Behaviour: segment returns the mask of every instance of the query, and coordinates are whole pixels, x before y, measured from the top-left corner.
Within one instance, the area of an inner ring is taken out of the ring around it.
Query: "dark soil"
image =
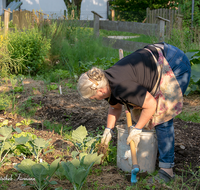
[[[73,130],[82,125],[87,128],[88,132],[97,133],[97,129],[101,130],[102,126],[106,126],[106,122],[108,109],[108,105],[106,101],[90,101],[81,99],[77,92],[77,91],[67,88],[63,89],[63,95],[58,94],[58,90],[45,93],[44,95],[43,82],[37,82],[32,80],[28,80],[25,84],[25,91],[18,96],[19,105],[26,101],[29,96],[32,95],[32,103],[36,103],[40,105],[32,119],[35,122],[29,126],[19,126],[24,131],[29,131],[47,140],[51,139],[51,142],[55,149],[54,151],[43,156],[43,160],[44,160],[50,163],[58,157],[62,157],[62,160],[69,160],[72,158],[68,153],[75,149],[73,145],[70,141],[64,140],[62,136],[52,131],[48,130],[44,124],[44,120],[61,123],[65,126],[71,126]],[[189,171],[190,168],[194,172],[199,169],[200,163],[200,123],[186,122],[180,119],[174,119],[175,135],[175,165],[174,170],[176,174],[181,176],[183,171]],[[131,185],[129,175],[124,175],[126,174],[114,165],[110,164],[109,166],[94,166],[94,167],[91,173],[88,177],[83,189],[101,189],[102,186],[105,189],[126,189],[126,187]],[[200,111],[200,95],[194,95],[192,96],[184,97],[184,111],[191,113]],[[11,175],[14,170],[12,166],[13,163],[19,163],[24,158],[11,158],[11,163],[0,168],[0,177]],[[0,111],[0,122],[7,118],[13,126],[24,119],[24,118],[18,115],[13,115]],[[11,180],[7,185],[7,189],[31,189],[28,187],[22,187],[23,181]],[[65,189],[73,189],[71,184],[66,180],[55,179],[58,183],[57,187],[62,187]],[[126,124],[126,118],[124,112],[117,123],[118,124]],[[115,128],[115,133],[113,139],[113,145],[117,145],[117,131]],[[137,176],[142,179],[147,176],[141,174]],[[156,163],[156,167],[158,170],[158,166]],[[37,88],[38,86],[38,90],[34,90]]]

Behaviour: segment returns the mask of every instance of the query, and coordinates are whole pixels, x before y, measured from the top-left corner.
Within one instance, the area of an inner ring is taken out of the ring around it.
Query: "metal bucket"
[[[143,130],[141,134],[140,141],[137,148],[137,158],[138,164],[140,167],[140,172],[147,172],[151,173],[155,171],[155,167],[157,156],[157,140],[156,136],[155,131],[153,131]],[[128,130],[126,125],[118,125],[117,128],[118,132],[117,147],[117,167],[127,172],[131,172],[132,168],[132,164],[130,146],[126,144],[126,142],[128,135]]]

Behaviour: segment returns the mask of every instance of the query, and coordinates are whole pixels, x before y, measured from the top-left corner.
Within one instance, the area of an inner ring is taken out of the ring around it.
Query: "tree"
[[[68,11],[68,15],[71,15],[71,11],[74,10],[75,14],[77,14],[78,19],[80,19],[81,7],[82,0],[70,0],[72,1],[68,0],[64,0],[66,6]]]
[[[166,8],[172,6],[169,2],[169,0],[109,0],[109,3],[114,10],[116,10],[122,19],[126,20],[127,21],[134,21],[141,22],[145,19],[146,15],[146,8],[155,9],[162,8]]]

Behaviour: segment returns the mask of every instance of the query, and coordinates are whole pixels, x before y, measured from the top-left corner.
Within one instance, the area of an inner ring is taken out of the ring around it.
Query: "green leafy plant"
[[[0,127],[7,125],[8,125],[9,121],[8,120],[4,120],[4,121],[0,123]]]
[[[30,143],[33,149],[31,150],[32,154],[36,157],[36,163],[40,162],[39,161],[39,158],[43,149],[47,148],[49,145],[49,141],[52,139],[50,139],[47,141],[42,138],[38,138],[32,141],[30,141]],[[51,150],[48,150],[49,153]],[[45,155],[47,152],[44,152]]]
[[[78,151],[73,151],[71,154],[74,159],[72,162],[73,164],[78,163],[79,163],[79,160],[75,158],[79,155],[79,159],[81,160],[84,156],[84,164],[89,165],[93,162],[96,164],[100,164],[101,160],[101,159],[103,156],[103,154],[98,155],[98,154],[94,152],[95,148],[95,142],[97,142],[101,136],[102,135],[98,135],[95,137],[87,137],[88,133],[85,127],[83,126],[79,126],[75,131],[74,129],[72,133],[72,137],[73,143],[74,143],[77,150]]]
[[[23,125],[28,126],[34,122],[30,119],[25,119],[20,122],[21,123],[16,123],[16,127],[17,126]]]
[[[47,85],[47,88],[49,91],[58,89],[58,85],[56,84],[50,84],[52,85]]]
[[[47,55],[50,48],[50,39],[48,39],[41,34],[37,29],[30,29],[28,30],[21,31],[17,30],[13,31],[15,32],[10,32],[8,36],[9,37],[9,41],[8,48],[9,49],[11,58],[14,59],[23,58],[22,64],[27,67],[25,68],[22,69],[22,73],[28,73],[27,69],[29,66],[31,74],[36,74],[37,72],[45,67],[45,59]]]
[[[23,86],[16,86],[18,87],[14,87],[14,91],[15,93],[18,92],[23,92],[23,88],[24,90]]]
[[[15,141],[11,141],[10,139],[12,138],[12,132],[15,131],[19,133],[21,133],[21,130],[18,128],[13,129],[12,126],[4,126],[0,128],[0,160],[0,168],[4,162],[6,157],[10,157],[14,155],[8,153],[10,153],[15,149],[17,145],[21,144],[25,144],[28,140],[28,138],[26,137],[20,137],[15,139]]]
[[[73,142],[78,149],[79,150],[83,153],[85,153],[90,154],[94,152],[95,144],[95,142],[97,142],[101,136],[102,135],[98,135],[95,137],[87,137],[88,133],[86,128],[85,127],[81,125],[77,129],[72,131],[72,136]]]
[[[14,154],[18,156],[23,155],[25,157],[29,156],[33,154],[32,151],[33,148],[32,147],[30,143],[30,141],[32,141],[36,139],[37,137],[36,135],[29,132],[22,132],[18,134],[13,134],[13,136],[10,140],[11,142],[15,142],[17,138],[24,137],[28,138],[27,139],[27,142],[26,142],[22,144],[17,145],[13,152]]]
[[[191,68],[191,78],[189,86],[186,91],[185,94],[188,95],[189,93],[196,92],[194,91],[200,92],[200,74],[199,76],[200,70],[200,51],[195,51],[191,52],[187,52],[186,54],[192,65]]]
[[[27,184],[31,186],[38,190],[44,190],[49,184],[54,185],[58,183],[55,181],[50,181],[52,176],[53,176],[59,166],[60,158],[55,160],[49,165],[48,163],[44,162],[40,163],[36,163],[33,161],[29,159],[26,159],[21,162],[21,163],[14,166],[15,168],[16,169],[21,172],[24,173],[28,174],[31,178],[35,178],[35,181],[32,182],[35,184]]]
[[[88,175],[90,170],[94,164],[94,162],[93,162],[89,165],[88,165],[84,163],[84,158],[86,157],[82,157],[82,159],[75,162],[61,162],[61,165],[63,169],[63,173],[70,182],[72,183],[74,190],[81,190],[84,183]]]

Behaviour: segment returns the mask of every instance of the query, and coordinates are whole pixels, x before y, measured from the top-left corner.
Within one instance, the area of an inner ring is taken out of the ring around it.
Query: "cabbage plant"
[[[84,161],[85,156],[79,161],[78,159],[77,161],[73,163],[74,162],[66,162],[62,161],[61,164],[63,175],[72,183],[74,190],[81,190],[84,183],[89,173],[90,169],[91,169],[95,162],[93,162],[89,165],[85,164]]]
[[[19,133],[22,131],[18,128],[15,129],[11,126],[2,126],[4,127],[0,127],[0,167],[2,166],[5,161],[5,158],[13,156],[13,155],[9,153],[15,149],[17,145],[26,143],[28,140],[28,138],[24,137],[17,138],[16,137],[15,142],[10,141],[10,140],[12,137],[12,132],[15,131]]]
[[[29,159],[26,159],[24,160],[20,163],[14,166],[14,168],[18,170],[20,172],[28,174],[30,178],[34,178],[36,180],[33,180],[33,184],[28,183],[27,185],[33,186],[35,189],[40,190],[44,190],[49,184],[53,185],[58,183],[55,181],[50,181],[51,177],[52,177],[59,166],[60,158],[55,160],[50,165],[46,162],[39,163],[35,163],[35,162]]]

